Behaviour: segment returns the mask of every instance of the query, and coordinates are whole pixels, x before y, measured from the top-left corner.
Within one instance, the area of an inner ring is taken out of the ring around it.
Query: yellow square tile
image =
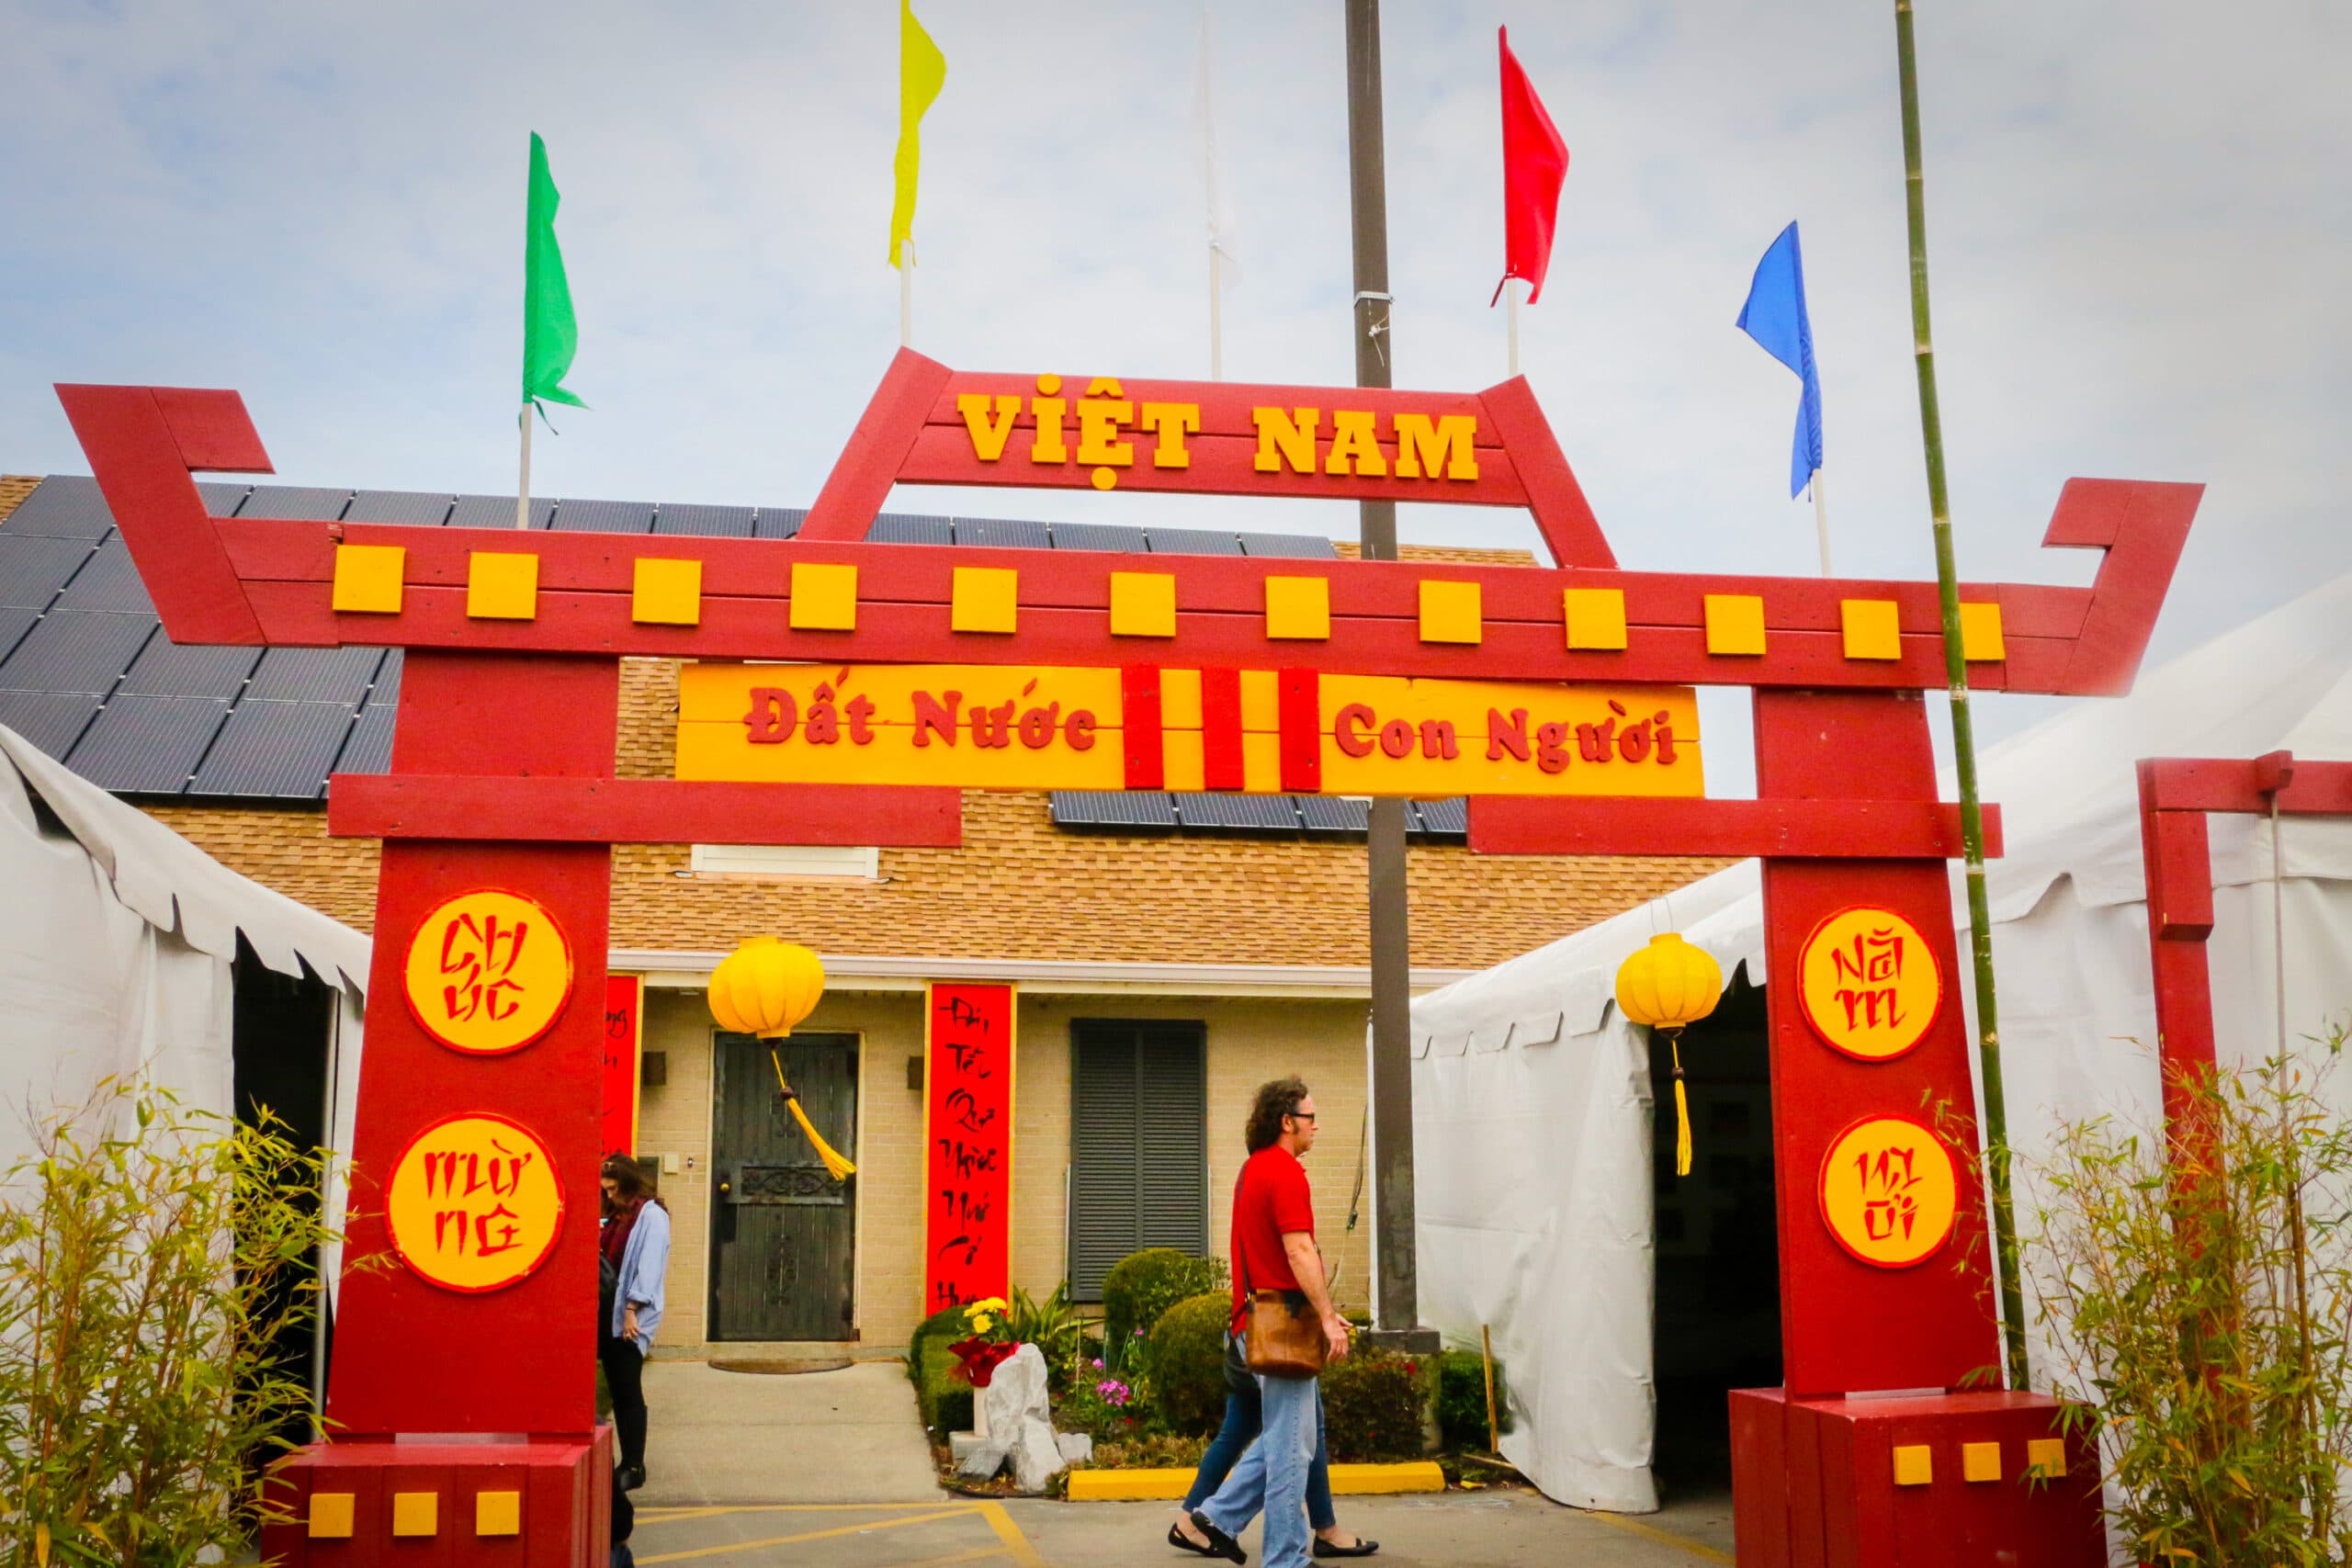
[[[1707,652],[1715,655],[1763,655],[1766,651],[1766,636],[1761,596],[1731,594],[1705,594],[1704,606]]]
[[[700,560],[639,558],[634,568],[632,618],[638,624],[692,626],[699,625],[702,570]]]
[[[350,1539],[355,1533],[355,1495],[351,1493],[314,1493],[310,1495],[307,1531],[309,1537],[316,1539]]]
[[[1971,661],[2001,661],[2006,656],[2002,607],[1998,603],[1962,603],[1958,606],[1964,660]]]
[[[1620,589],[1567,589],[1563,591],[1566,645],[1569,649],[1621,650],[1628,647],[1624,596]]]
[[[2030,1439],[2025,1445],[2028,1473],[2054,1479],[2064,1474],[2067,1467],[2065,1446],[2063,1438],[2050,1438]]]
[[[468,612],[469,617],[528,620],[535,618],[539,558],[534,553],[471,551],[469,567]]]
[[[1425,580],[1419,583],[1419,611],[1420,641],[1476,645],[1483,641],[1482,592],[1479,583]]]
[[[1931,1450],[1926,1445],[1909,1445],[1893,1448],[1894,1483],[1898,1486],[1928,1485],[1932,1483]]]
[[[1963,1443],[1962,1450],[1963,1480],[1974,1483],[1999,1482],[2002,1471],[2000,1447],[1997,1441]]]
[[[397,614],[401,610],[405,550],[403,547],[338,544],[335,552],[332,606],[336,612]]]
[[[1850,660],[1894,660],[1901,656],[1897,602],[1882,600],[1841,600],[1840,608],[1844,655]]]
[[[1011,634],[1016,632],[1018,572],[1013,569],[959,567],[954,568],[951,626],[956,632]]]
[[[402,1492],[392,1496],[391,1532],[394,1537],[430,1537],[437,1532],[437,1494],[430,1492]]]
[[[1171,573],[1114,572],[1111,574],[1111,630],[1114,636],[1131,637],[1173,637],[1176,629],[1175,579]]]
[[[857,604],[857,569],[855,565],[797,562],[792,567],[788,624],[795,629],[854,630]]]
[[[520,1492],[516,1490],[489,1491],[477,1492],[475,1530],[478,1537],[503,1537],[518,1535],[521,1531]]]
[[[1327,640],[1330,633],[1329,580],[1322,577],[1269,577],[1265,581],[1266,635],[1271,639]]]

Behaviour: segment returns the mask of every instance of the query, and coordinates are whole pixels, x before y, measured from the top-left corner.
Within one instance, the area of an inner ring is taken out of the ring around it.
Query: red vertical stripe
[[[1204,785],[1209,790],[1242,790],[1245,786],[1245,773],[1239,671],[1233,668],[1210,668],[1202,671]]]
[[[1321,741],[1318,676],[1313,669],[1287,669],[1278,671],[1279,701],[1280,785],[1284,792],[1310,794],[1321,792]]]
[[[1164,746],[1159,669],[1152,666],[1128,666],[1122,669],[1122,733],[1125,765],[1125,786],[1129,789],[1159,790],[1165,787]]]

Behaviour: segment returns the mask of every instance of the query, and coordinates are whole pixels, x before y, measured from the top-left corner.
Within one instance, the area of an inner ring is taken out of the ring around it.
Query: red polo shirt
[[[1300,1160],[1276,1144],[1257,1152],[1246,1162],[1237,1187],[1230,1240],[1233,1271],[1234,1316],[1237,1326],[1243,1314],[1249,1291],[1266,1289],[1299,1290],[1282,1241],[1283,1234],[1314,1234],[1315,1225],[1309,1185]]]

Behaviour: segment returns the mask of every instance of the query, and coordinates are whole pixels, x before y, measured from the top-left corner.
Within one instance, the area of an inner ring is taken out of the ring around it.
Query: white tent
[[[1502,1451],[1557,1501],[1631,1512],[1652,1509],[1652,1111],[1646,1038],[1617,1014],[1611,998],[1615,967],[1657,931],[1675,929],[1754,984],[1766,984],[1760,881],[1753,861],[1415,1000],[1413,1021],[1420,1307],[1425,1320],[1469,1344],[1490,1323],[1519,1424]],[[2346,576],[2143,678],[2130,698],[2084,702],[1984,754],[1983,796],[2002,806],[2007,854],[1988,868],[2008,1122],[2013,1145],[2029,1162],[2059,1122],[2109,1111],[2152,1123],[2159,1099],[2134,761],[2146,756],[2251,757],[2284,748],[2307,760],[2352,761],[2352,575]],[[2275,919],[2286,939],[2284,1031],[2292,1042],[2316,1033],[2352,1005],[2352,819],[2290,818],[2278,838],[2280,878],[2274,881],[2269,824],[2245,816],[2211,820],[2217,925],[2209,948],[2222,1055],[2256,1060],[2277,1048]],[[1954,908],[1966,919],[1955,865]]]
[[[225,867],[159,822],[74,774],[13,731],[0,727],[0,1169],[30,1149],[28,1114],[85,1102],[101,1079],[136,1077],[172,1090],[187,1107],[224,1115],[233,1114],[232,972],[240,933],[266,967],[291,976],[310,973],[338,991],[329,1077],[334,1102],[327,1116],[334,1147],[349,1149],[369,939]],[[341,1193],[330,1192],[331,1213],[341,1213]]]

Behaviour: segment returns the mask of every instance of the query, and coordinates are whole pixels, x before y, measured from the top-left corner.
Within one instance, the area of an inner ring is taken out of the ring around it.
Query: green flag
[[[522,387],[523,403],[534,406],[543,400],[584,408],[582,400],[561,385],[571,366],[577,344],[577,326],[562,258],[554,228],[560,197],[550,173],[544,141],[535,132],[531,134],[526,256],[526,310]]]

